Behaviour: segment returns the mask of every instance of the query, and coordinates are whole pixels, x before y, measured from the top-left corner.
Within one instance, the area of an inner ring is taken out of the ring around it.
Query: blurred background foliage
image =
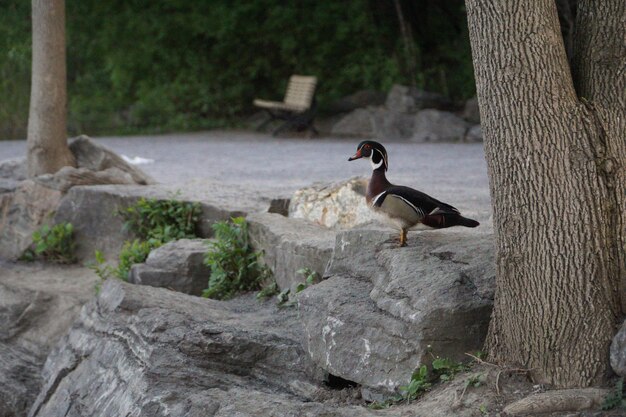
[[[69,111],[68,128],[70,134],[112,134],[190,130],[235,125],[255,111],[251,104],[254,97],[281,100],[289,76],[294,73],[317,76],[320,81],[317,98],[322,112],[335,100],[363,89],[387,91],[394,82],[443,93],[456,100],[470,98],[475,92],[464,5],[462,0],[302,0],[295,3],[276,0],[233,1],[225,0],[66,0]],[[30,0],[1,0],[0,5],[0,138],[24,138],[27,124],[30,75]]]

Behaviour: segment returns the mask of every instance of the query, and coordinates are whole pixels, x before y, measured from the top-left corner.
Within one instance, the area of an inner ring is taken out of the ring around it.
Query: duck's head
[[[350,161],[362,158],[365,158],[370,160],[373,170],[376,170],[382,167],[386,171],[388,168],[388,160],[387,153],[383,145],[375,141],[362,141],[357,147],[357,153],[348,159]]]

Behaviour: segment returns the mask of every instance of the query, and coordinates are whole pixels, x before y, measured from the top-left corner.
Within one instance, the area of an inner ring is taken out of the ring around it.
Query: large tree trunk
[[[496,300],[486,345],[492,360],[530,368],[536,381],[563,387],[586,386],[599,382],[609,373],[608,348],[622,314],[620,306],[620,278],[624,273],[624,213],[626,124],[624,98],[626,73],[618,68],[624,57],[623,48],[626,2],[589,0],[579,2],[590,11],[577,14],[579,20],[597,20],[579,34],[575,53],[579,69],[575,84],[584,99],[577,96],[564,47],[554,0],[466,0],[477,91],[482,118],[493,208],[496,245]],[[601,63],[594,59],[593,53],[602,55]]]
[[[64,0],[32,0],[32,19],[33,41],[31,94],[28,127],[28,175],[32,177],[47,173],[54,173],[64,166],[74,166],[74,158],[67,145],[66,128],[67,108],[66,88],[65,27],[65,9]]]

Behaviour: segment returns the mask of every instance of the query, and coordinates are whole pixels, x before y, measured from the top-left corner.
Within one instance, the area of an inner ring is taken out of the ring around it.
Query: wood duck
[[[455,226],[475,227],[479,225],[477,221],[463,217],[455,207],[437,200],[417,190],[404,186],[393,185],[387,180],[385,172],[388,168],[388,160],[387,153],[383,145],[374,141],[363,141],[358,145],[356,154],[349,158],[348,161],[364,158],[370,159],[373,171],[366,191],[366,201],[371,208],[386,215],[401,230],[400,239],[400,246],[406,246],[407,236],[407,231],[419,223],[437,229]]]

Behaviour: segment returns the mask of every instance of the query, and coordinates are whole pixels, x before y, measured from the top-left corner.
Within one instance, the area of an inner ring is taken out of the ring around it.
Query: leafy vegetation
[[[128,280],[130,270],[133,264],[145,262],[151,250],[155,249],[170,241],[186,238],[197,238],[197,226],[201,210],[199,203],[182,202],[174,199],[162,200],[141,198],[134,204],[120,211],[120,215],[125,219],[124,228],[135,234],[138,238],[124,243],[120,253],[117,268],[106,264],[103,254],[97,250],[95,254],[96,261],[90,268],[103,280],[113,276],[123,280]]]
[[[434,381],[438,378],[440,382],[445,383],[453,379],[456,374],[469,370],[471,366],[446,358],[435,357],[432,363],[432,372],[429,372],[427,365],[420,366],[412,375],[411,379],[407,385],[399,387],[399,395],[393,398],[380,402],[373,402],[368,406],[372,409],[384,409],[401,402],[409,403],[418,398],[425,392],[430,389]],[[484,377],[481,373],[472,376],[465,381],[465,389],[472,387],[479,387],[484,381]]]
[[[467,98],[475,94],[467,26],[463,1],[434,2],[426,0],[400,0],[405,18],[412,31],[409,41],[414,47],[416,69],[409,70],[404,53],[405,47],[394,2],[375,2],[368,0],[342,1],[338,0],[287,2],[276,0],[262,0],[253,2],[157,0],[151,2],[82,0],[66,2],[69,128],[71,134],[91,134],[200,129],[232,125],[253,111],[252,101],[255,97],[281,99],[289,74],[315,74],[321,80],[317,99],[322,112],[336,99],[363,89],[387,91],[393,83],[412,85],[448,94],[455,98]],[[30,2],[9,0],[0,4],[0,138],[25,137],[28,108],[31,52]]]
[[[440,358],[438,357],[432,361],[433,375],[438,376],[441,381],[445,382],[453,379],[456,374],[462,372],[466,371],[470,368],[463,363],[457,362],[447,358]]]
[[[217,299],[229,299],[239,292],[259,289],[262,282],[267,281],[271,275],[270,269],[259,263],[259,253],[253,251],[249,243],[247,224],[243,217],[237,217],[228,222],[218,222],[212,225],[216,239],[209,242],[209,249],[205,257],[205,264],[211,268],[211,273],[208,284],[208,288],[203,291],[203,297]]]
[[[45,225],[33,233],[33,247],[25,252],[22,259],[27,260],[38,258],[48,261],[67,264],[75,262],[76,259],[74,254],[75,248],[74,236],[73,235],[74,229],[71,223],[64,222],[51,226]]]
[[[426,365],[422,365],[417,371],[413,373],[412,377],[408,385],[399,387],[399,389],[402,394],[402,399],[406,401],[407,403],[415,399],[422,393],[428,390],[431,386],[429,379],[428,369]]]
[[[279,294],[279,289],[278,285],[275,280],[272,280],[269,284],[265,285],[257,294],[257,299],[265,299],[273,297],[275,295]]]
[[[175,200],[175,199],[162,200],[141,198],[137,203],[130,206],[120,212],[125,219],[124,227],[134,233],[141,240],[153,240],[164,243],[174,240],[197,237],[197,226],[201,210],[200,204]]]
[[[317,272],[307,267],[305,268],[299,269],[296,273],[301,275],[305,277],[305,281],[300,283],[296,287],[296,294],[302,291],[311,285],[313,285],[318,277]]]
[[[625,378],[621,377],[617,379],[614,389],[611,392],[604,400],[602,407],[603,410],[609,410],[619,408],[626,410],[626,396],[624,392],[624,379]]]

